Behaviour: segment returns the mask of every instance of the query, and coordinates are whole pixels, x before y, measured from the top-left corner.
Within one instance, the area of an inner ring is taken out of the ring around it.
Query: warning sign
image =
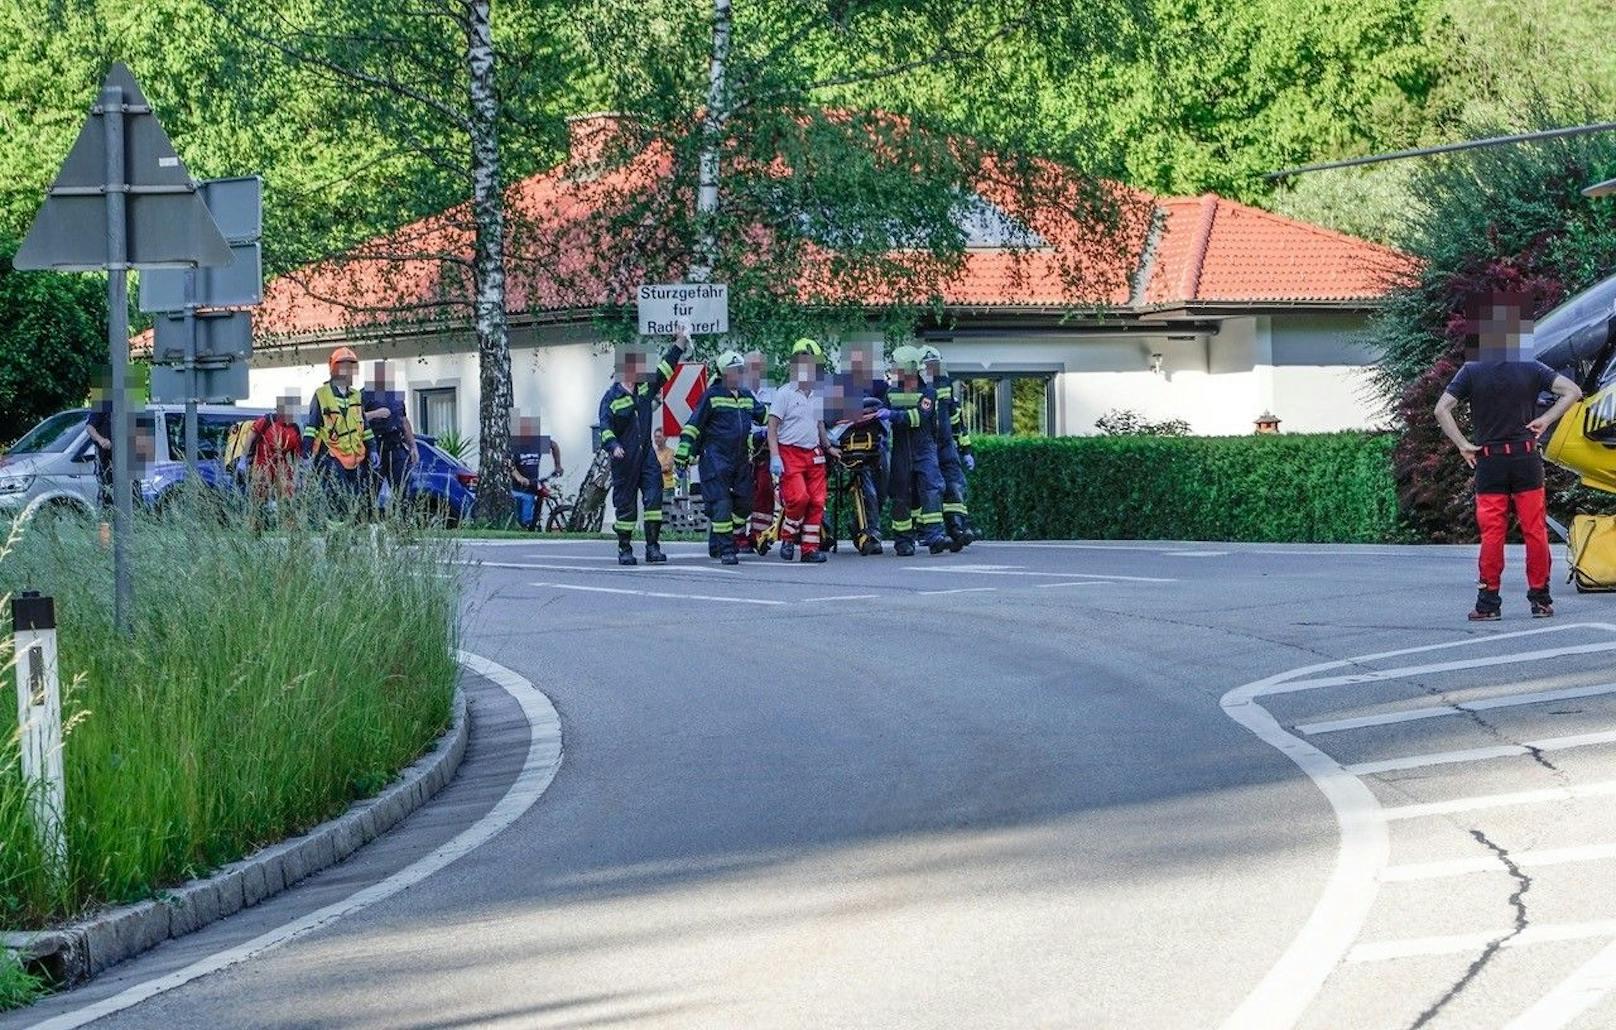
[[[636,296],[640,335],[672,335],[681,321],[687,323],[690,335],[727,333],[729,329],[727,284],[694,283],[696,284],[640,285]]]
[[[662,392],[662,425],[664,432],[671,442],[678,436],[684,424],[690,417],[708,385],[707,366],[699,362],[680,362],[675,368],[673,376],[665,383]]]

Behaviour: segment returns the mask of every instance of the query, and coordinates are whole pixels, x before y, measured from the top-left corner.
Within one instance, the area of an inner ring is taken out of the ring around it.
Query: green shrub
[[[93,527],[71,521],[33,524],[0,566],[0,592],[33,588],[56,597],[65,720],[72,725],[64,749],[69,866],[65,880],[51,876],[35,851],[13,739],[0,755],[0,922],[20,927],[76,915],[97,903],[137,900],[330,817],[354,800],[374,793],[426,748],[447,723],[455,676],[456,585],[441,560],[452,544],[427,540],[379,559],[367,526],[256,537],[227,516],[176,511],[161,521],[137,519],[133,552],[135,599],[132,637],[112,631],[111,554],[100,545]]]
[[[1131,436],[1043,438],[978,438],[977,469],[969,478],[969,503],[973,521],[987,537],[1001,539],[1152,539],[1321,542],[1379,542],[1397,538],[1397,503],[1390,458],[1395,438],[1387,434],[1338,433],[1334,434],[1180,438]]]

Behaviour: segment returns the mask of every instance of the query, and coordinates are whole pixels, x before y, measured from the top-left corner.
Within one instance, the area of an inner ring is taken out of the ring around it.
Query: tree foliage
[[[93,370],[105,361],[107,311],[105,283],[103,279],[44,272],[18,272],[11,265],[17,241],[0,238],[0,444],[12,442],[43,418],[63,408],[82,404],[88,395]]]

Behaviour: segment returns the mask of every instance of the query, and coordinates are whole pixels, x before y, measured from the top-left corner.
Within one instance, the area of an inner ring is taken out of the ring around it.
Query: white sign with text
[[[636,295],[640,335],[673,335],[681,322],[687,324],[690,335],[727,333],[729,328],[727,284],[693,283],[661,285],[646,284],[639,287]]]

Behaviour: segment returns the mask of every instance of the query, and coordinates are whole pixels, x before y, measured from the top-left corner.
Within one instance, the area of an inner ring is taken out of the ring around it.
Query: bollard
[[[61,714],[57,658],[57,639],[53,598],[26,591],[12,600],[14,647],[13,657],[17,672],[18,724],[23,779],[30,786],[33,817],[44,854],[58,873],[64,873],[67,855],[63,824],[65,797],[63,776]]]

